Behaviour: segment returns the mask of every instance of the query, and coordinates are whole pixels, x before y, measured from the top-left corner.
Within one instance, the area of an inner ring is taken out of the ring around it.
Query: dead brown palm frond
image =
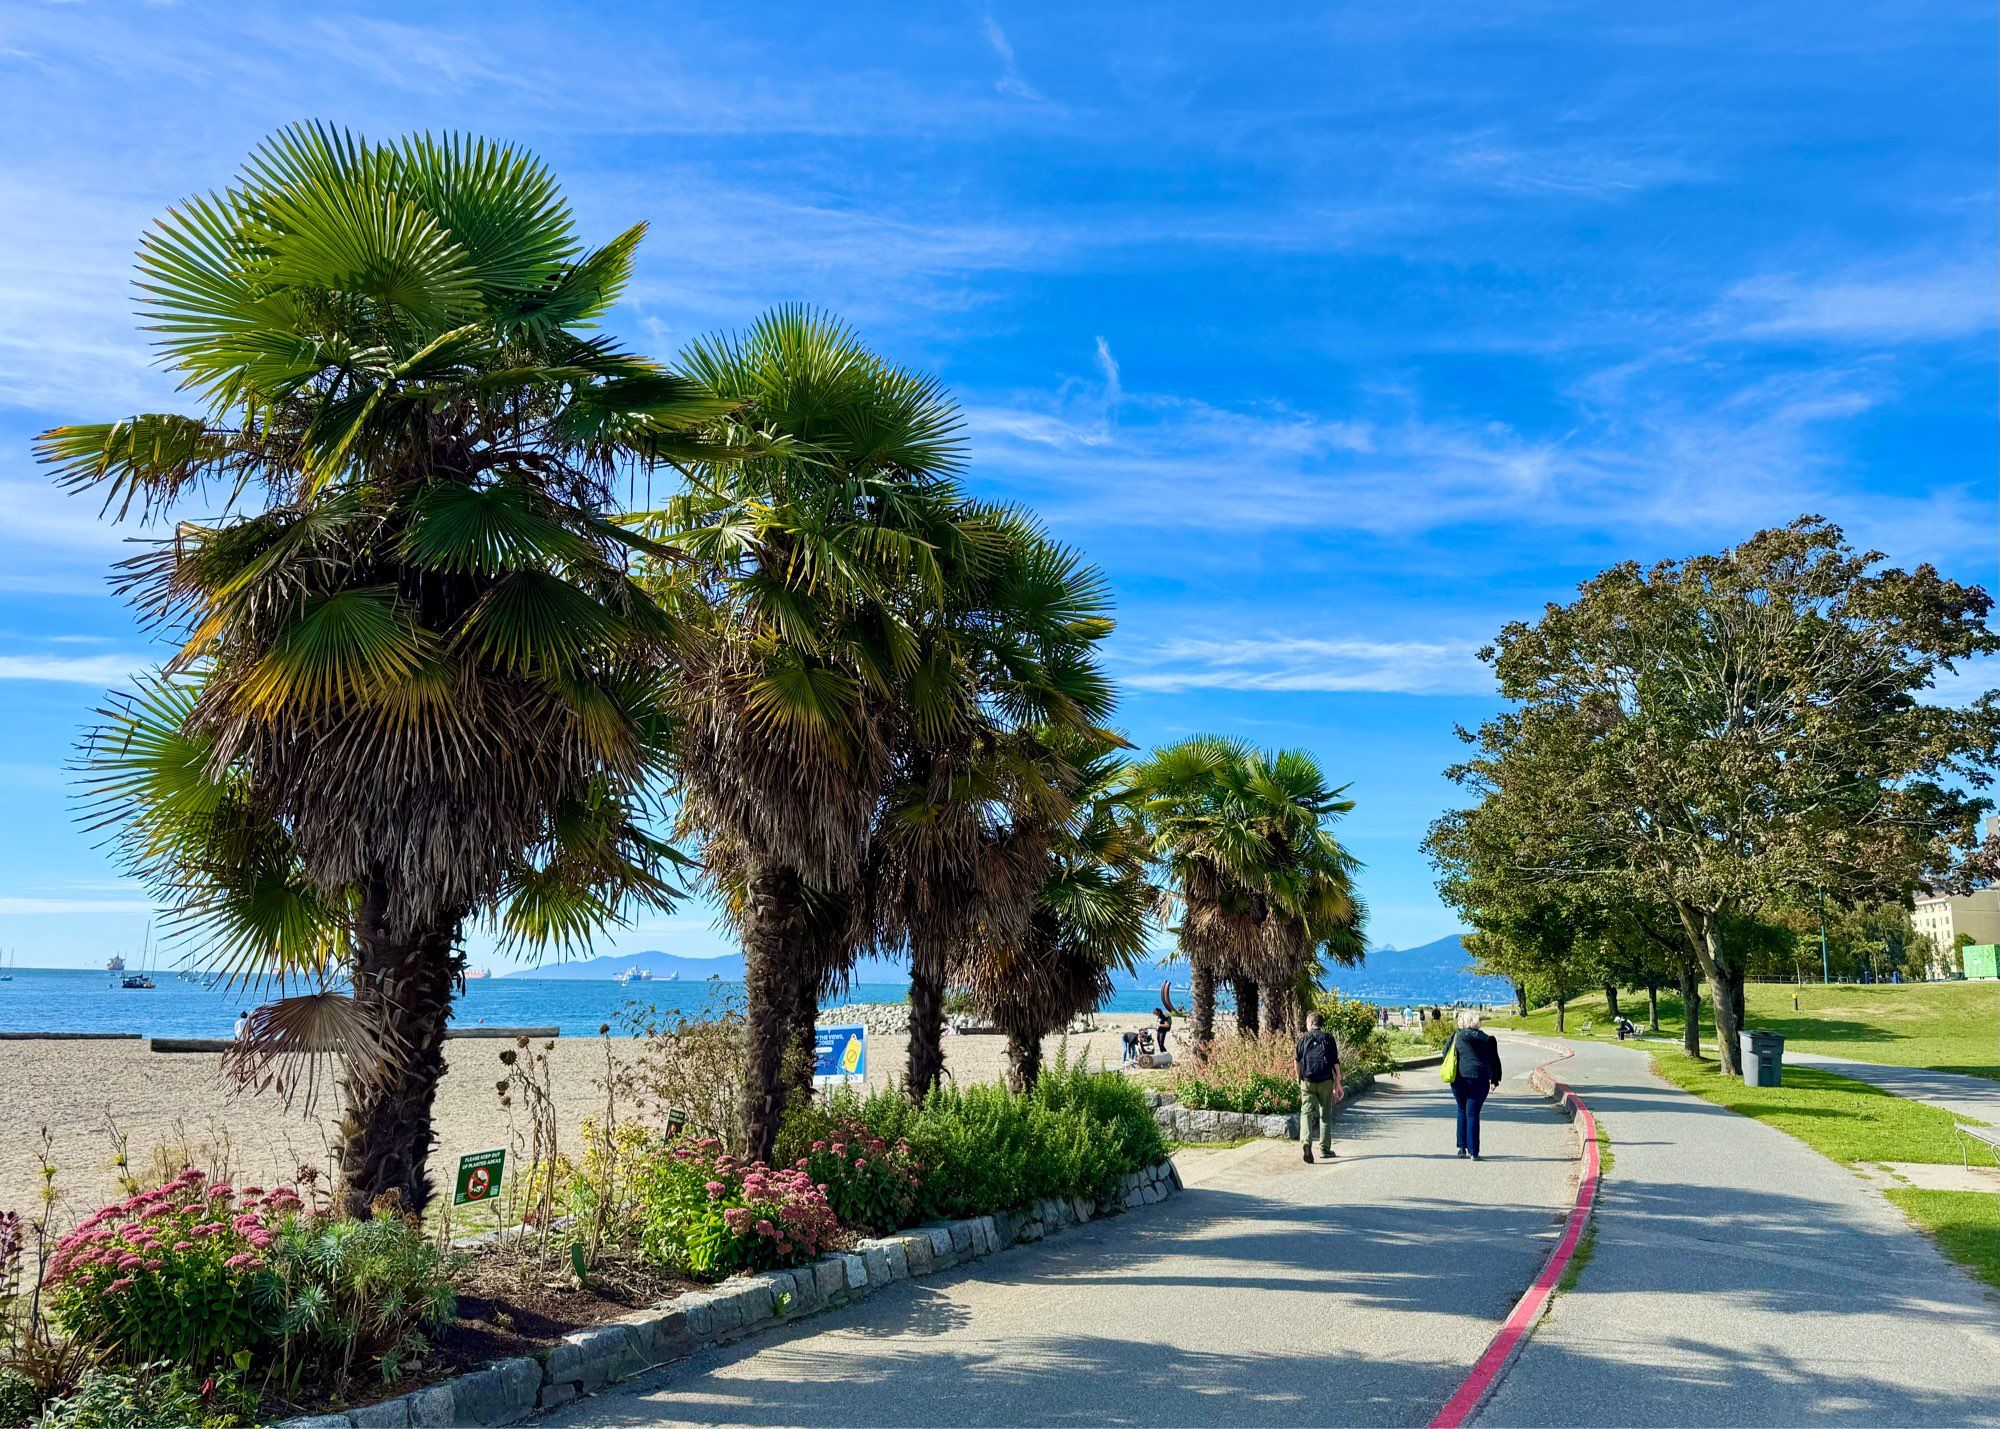
[[[360,1092],[398,1076],[408,1053],[408,1045],[390,1025],[374,1017],[347,994],[329,988],[282,997],[255,1007],[249,1014],[249,1029],[224,1055],[224,1073],[240,1087],[259,1093],[277,1092],[288,1109],[302,1096],[301,1108],[308,1116],[314,1110],[328,1074],[335,1073],[340,1086]]]

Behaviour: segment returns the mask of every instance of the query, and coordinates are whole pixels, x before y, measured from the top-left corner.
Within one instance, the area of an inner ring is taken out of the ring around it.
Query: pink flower
[[[137,1254],[127,1253],[120,1256],[117,1261],[117,1269],[128,1270],[138,1267],[142,1264],[142,1258]]]
[[[107,1287],[108,1293],[120,1293],[130,1288],[135,1282],[134,1277],[126,1276],[113,1280]]]
[[[147,1270],[157,1272],[165,1267],[165,1263],[164,1259],[156,1258],[145,1260],[144,1266]]]
[[[706,1182],[705,1188],[708,1195],[712,1198],[720,1197],[726,1190],[725,1184],[717,1179]]]
[[[186,1240],[181,1240],[174,1243],[172,1247],[173,1251],[180,1252],[194,1249],[193,1242]]]
[[[755,1225],[755,1230],[757,1234],[767,1237],[774,1237],[778,1234],[776,1228],[769,1219],[759,1219]]]

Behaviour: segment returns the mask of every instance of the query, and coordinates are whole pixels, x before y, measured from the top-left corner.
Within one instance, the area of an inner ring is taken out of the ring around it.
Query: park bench
[[[1962,1165],[1969,1168],[1968,1139],[1979,1142],[1995,1152],[2000,1158],[2000,1128],[1965,1124],[1954,1117],[1952,1123],[1961,1153]]]

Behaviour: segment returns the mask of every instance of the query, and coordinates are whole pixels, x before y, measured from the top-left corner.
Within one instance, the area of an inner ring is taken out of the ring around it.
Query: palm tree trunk
[[[752,870],[747,883],[743,935],[748,1045],[741,1114],[747,1155],[754,1160],[768,1161],[774,1150],[789,1092],[785,1074],[786,1051],[792,1044],[797,1005],[797,984],[809,971],[798,966],[804,918],[802,882],[795,870],[761,862]]]
[[[945,983],[949,961],[943,945],[913,944],[910,1001],[910,1025],[908,1049],[907,1092],[914,1102],[921,1103],[942,1076],[944,1066],[943,1035]]]
[[[1268,1038],[1283,1035],[1286,1004],[1288,1000],[1287,989],[1276,983],[1265,983],[1259,987],[1260,1033]]]
[[[1214,970],[1205,960],[1193,959],[1191,963],[1191,997],[1190,1038],[1197,1056],[1205,1053],[1212,1044],[1214,1033],[1216,978]]]
[[[790,1011],[790,1039],[785,1056],[784,1072],[788,1086],[788,1103],[793,1097],[802,1103],[809,1103],[814,1095],[814,1073],[818,1001],[816,980],[803,976],[795,980],[793,1004]]]
[[[1260,1002],[1258,986],[1254,979],[1246,976],[1237,976],[1229,979],[1235,1004],[1239,1035],[1246,1037],[1257,1037],[1260,1027]]]
[[[360,1011],[386,1033],[396,1065],[345,1080],[346,1106],[339,1125],[342,1188],[350,1215],[367,1218],[379,1203],[386,1212],[422,1213],[434,1193],[426,1168],[432,1146],[434,1097],[445,1070],[443,1044],[455,982],[464,964],[455,944],[460,919],[450,916],[419,935],[397,937],[388,924],[389,888],[379,876],[363,886],[353,996]]]
[[[1039,1076],[1042,1062],[1042,1038],[1011,1028],[1007,1034],[1007,1050],[1009,1061],[1008,1085],[1015,1093],[1024,1095],[1032,1090]]]

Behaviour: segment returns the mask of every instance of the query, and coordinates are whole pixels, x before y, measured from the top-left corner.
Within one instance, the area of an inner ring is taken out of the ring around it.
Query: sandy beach
[[[265,1185],[292,1178],[302,1164],[329,1165],[329,1135],[337,1110],[328,1096],[310,1118],[273,1097],[235,1093],[223,1080],[219,1054],[153,1052],[145,1041],[0,1040],[0,1208],[30,1212],[36,1204],[45,1127],[65,1220],[75,1220],[117,1195],[115,1132],[124,1136],[131,1166],[144,1174],[161,1154]],[[438,1095],[432,1176],[442,1184],[461,1154],[510,1144],[510,1116],[495,1092],[505,1040],[455,1039],[447,1043],[448,1072]],[[630,1039],[587,1037],[558,1038],[552,1057],[553,1087],[562,1134],[571,1137],[582,1118],[602,1108],[604,1054],[629,1059],[636,1045]],[[1004,1040],[994,1035],[961,1035],[946,1038],[948,1072],[962,1082],[996,1080],[1005,1072]],[[1097,1033],[1068,1039],[1068,1053],[1097,1065],[1117,1065],[1121,1030],[1151,1024],[1144,1015],[1099,1015]],[[870,1088],[901,1080],[908,1039],[879,1033],[869,1039]],[[1062,1038],[1050,1038],[1044,1054],[1053,1059]]]

